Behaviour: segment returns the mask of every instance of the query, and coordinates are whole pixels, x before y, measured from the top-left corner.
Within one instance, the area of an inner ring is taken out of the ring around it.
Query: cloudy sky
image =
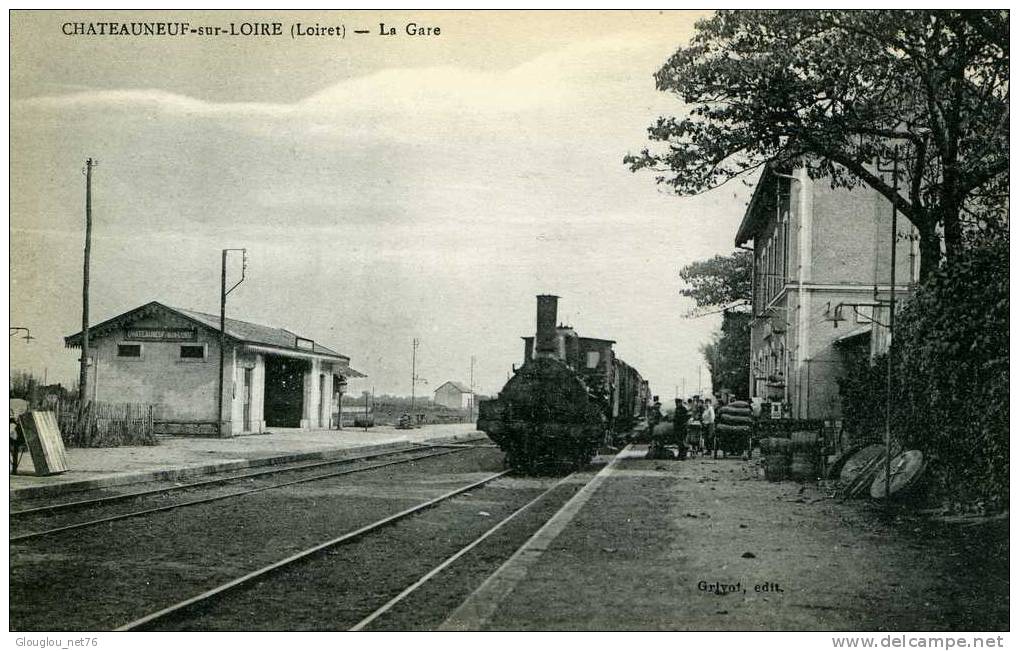
[[[615,339],[618,354],[648,377],[654,390],[670,397],[676,385],[697,389],[699,348],[718,324],[717,318],[684,319],[692,303],[679,295],[678,269],[691,261],[730,251],[749,190],[730,186],[693,198],[679,198],[658,189],[650,175],[629,173],[621,158],[645,145],[647,127],[656,116],[681,111],[678,99],[655,91],[652,74],[691,35],[696,13],[416,12],[188,12],[118,12],[16,13],[11,17],[11,324],[31,327],[34,342],[11,338],[11,364],[69,383],[76,375],[75,351],[63,349],[62,338],[80,327],[85,157],[95,157],[91,314],[93,324],[152,300],[217,314],[220,248],[248,248],[248,280],[229,297],[229,316],[288,328],[351,356],[353,366],[370,376],[352,389],[410,394],[411,339],[419,337],[418,367],[430,390],[447,380],[467,381],[471,354],[477,357],[475,381],[483,392],[498,392],[534,327],[535,293],[560,294],[560,317],[582,335]],[[284,37],[75,37],[62,34],[63,23],[103,20],[186,20],[193,26],[279,20]],[[347,37],[290,39],[290,24],[346,25]],[[378,23],[401,27],[409,21],[441,27],[440,37],[378,36]]]

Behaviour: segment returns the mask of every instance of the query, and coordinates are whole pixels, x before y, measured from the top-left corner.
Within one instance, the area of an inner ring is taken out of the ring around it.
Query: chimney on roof
[[[554,295],[537,295],[537,325],[535,343],[535,357],[555,357],[558,351],[556,326],[557,318],[557,302],[559,297]]]

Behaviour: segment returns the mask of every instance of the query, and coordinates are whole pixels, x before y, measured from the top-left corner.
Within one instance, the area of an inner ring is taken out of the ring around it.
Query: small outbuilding
[[[436,389],[434,395],[434,402],[439,405],[458,410],[469,410],[472,405],[473,390],[461,383],[453,381],[447,381]]]
[[[349,366],[349,357],[291,331],[229,318],[225,320],[221,398],[219,394],[220,316],[170,306],[154,301],[89,328],[89,367],[88,384],[92,401],[153,404],[157,433],[226,436],[261,432],[268,428],[327,429],[337,425],[340,394],[345,392],[347,379],[366,377]],[[64,338],[68,348],[81,348],[82,332]]]

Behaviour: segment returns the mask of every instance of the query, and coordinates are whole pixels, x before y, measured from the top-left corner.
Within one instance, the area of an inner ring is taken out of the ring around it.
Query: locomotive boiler
[[[535,337],[524,337],[524,362],[513,374],[496,398],[479,403],[478,429],[485,432],[505,453],[507,466],[526,472],[544,474],[574,470],[589,463],[600,446],[631,430],[645,413],[649,391],[647,383],[636,370],[615,356],[612,340],[581,337],[570,327],[557,325],[557,296],[540,294],[537,298],[537,324]]]

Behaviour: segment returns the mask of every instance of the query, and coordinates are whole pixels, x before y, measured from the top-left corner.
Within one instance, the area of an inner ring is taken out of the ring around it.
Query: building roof
[[[298,349],[297,342],[298,338],[308,341],[312,341],[283,328],[276,328],[235,319],[227,318],[225,322],[225,331],[227,336],[240,341],[287,349]],[[218,316],[191,310],[179,308],[169,308],[218,332],[220,320]],[[318,354],[337,357],[349,360],[348,357],[315,342],[311,350]]]
[[[438,390],[447,385],[452,385],[456,389],[462,393],[472,393],[471,389],[462,383],[454,381],[447,381],[435,389],[435,392],[438,392]]]
[[[349,357],[285,329],[271,327],[231,318],[226,318],[224,324],[225,335],[236,342],[260,345],[287,351],[301,351],[349,362]],[[140,319],[161,314],[170,314],[194,323],[207,329],[218,332],[220,320],[218,316],[192,310],[167,306],[157,301],[154,301],[90,327],[90,337],[101,337],[123,328]],[[65,337],[65,346],[73,349],[81,346],[82,332]],[[350,368],[350,375],[356,377],[366,376]],[[308,343],[310,347],[298,347],[298,339]]]
[[[775,178],[771,163],[767,163],[764,167],[758,180],[753,194],[736,233],[735,242],[736,247],[740,247],[750,240],[759,232],[760,228],[767,220],[767,216],[759,209],[766,191],[766,186],[770,189],[771,183]]]
[[[832,344],[836,346],[843,346],[852,343],[862,342],[865,339],[869,339],[873,330],[870,325],[866,325],[857,328],[837,338]]]

